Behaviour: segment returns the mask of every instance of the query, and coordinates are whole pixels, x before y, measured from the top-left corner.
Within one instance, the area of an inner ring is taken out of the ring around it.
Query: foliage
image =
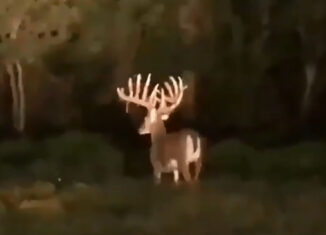
[[[285,4],[281,1],[251,1],[247,2],[224,0],[216,1],[206,0],[199,3],[195,1],[155,1],[151,0],[133,1],[105,1],[101,0],[63,1],[26,1],[22,3],[10,0],[1,2],[2,18],[0,55],[5,58],[15,55],[25,58],[37,58],[41,61],[37,65],[38,69],[48,70],[50,75],[67,83],[73,82],[73,88],[68,98],[74,101],[75,108],[73,112],[83,109],[81,119],[94,118],[84,115],[84,111],[94,110],[98,107],[97,98],[105,94],[109,97],[107,101],[113,103],[115,95],[115,86],[124,82],[130,75],[140,72],[144,74],[152,72],[155,78],[160,81],[170,74],[178,75],[191,70],[195,75],[196,99],[194,123],[214,138],[217,134],[212,129],[234,128],[235,132],[239,130],[264,127],[280,130],[291,136],[293,129],[298,130],[297,122],[301,117],[301,105],[306,84],[304,67],[307,62],[319,64],[315,83],[320,85],[313,85],[306,118],[300,125],[316,125],[315,119],[320,123],[324,123],[322,107],[325,87],[322,81],[323,73],[325,32],[325,5],[323,1],[308,2],[292,1]],[[15,40],[10,44],[6,37],[8,29],[17,18],[26,20],[26,30],[19,29]],[[180,13],[183,8],[188,10],[188,15],[182,23]],[[33,111],[33,119],[42,116],[40,111]],[[57,36],[51,36],[52,30],[57,30]],[[24,43],[19,43],[19,35],[23,37]],[[189,30],[185,29],[184,24],[188,25]],[[48,79],[41,77],[34,80]]]
[[[298,179],[317,178],[324,181],[326,178],[324,171],[326,165],[326,161],[324,156],[326,149],[325,143],[319,142],[305,142],[290,146],[281,148],[269,149],[255,149],[235,139],[226,140],[212,147],[209,152],[207,158],[207,170],[211,172],[214,176],[216,174],[220,175],[229,174],[246,179],[252,178],[256,179],[259,178],[273,180]]]
[[[1,16],[1,47],[0,53],[2,58],[21,59],[26,59],[31,62],[38,58],[45,51],[52,47],[68,40],[70,36],[69,27],[80,20],[80,14],[77,8],[71,8],[63,1],[52,2],[44,1],[19,1],[9,0],[7,1],[2,1],[0,8],[2,13]]]
[[[28,140],[14,141],[3,142],[0,147],[0,157],[2,179],[26,179],[49,180],[58,184],[58,177],[65,184],[73,182],[95,182],[104,182],[111,178],[118,177],[123,174],[122,156],[118,150],[108,144],[104,138],[98,135],[86,135],[76,132],[71,132],[60,136],[47,139],[41,142],[36,142]]]
[[[323,219],[326,213],[325,202],[325,190],[320,184],[309,181],[298,184],[294,182],[284,183],[277,186],[258,181],[241,182],[234,180],[217,180],[204,182],[199,186],[173,188],[165,187],[155,187],[148,181],[135,181],[127,179],[113,181],[102,190],[91,186],[87,189],[79,190],[67,189],[60,192],[61,198],[67,198],[68,193],[74,196],[72,201],[65,201],[66,214],[55,217],[50,217],[20,213],[9,213],[1,221],[1,226],[8,235],[25,234],[65,234],[86,233],[105,234],[109,233],[122,234],[171,234],[178,234],[182,233],[193,234],[203,233],[208,234],[215,233],[232,234],[236,233],[247,234],[302,234],[303,231],[310,234],[323,234],[325,230]],[[74,202],[74,208],[70,204]]]
[[[57,169],[57,173],[58,177],[62,177],[63,180],[70,181],[86,181],[90,180],[103,181],[115,176],[121,176],[123,168],[122,161],[123,160],[121,154],[114,148],[108,145],[104,139],[96,135],[85,135],[78,133],[68,133],[58,138],[46,140],[44,144],[45,152],[43,152],[44,158],[49,160],[48,164],[52,168]]]
[[[277,0],[246,1],[236,0],[196,0],[174,1],[152,0],[23,0],[1,0],[0,5],[0,59],[22,59],[26,76],[27,117],[34,120],[27,129],[26,136],[16,140],[6,139],[9,111],[8,84],[1,80],[1,130],[5,137],[0,144],[0,174],[2,183],[12,180],[24,181],[45,180],[55,185],[67,186],[57,192],[69,211],[65,216],[49,220],[4,211],[0,203],[0,234],[71,234],[75,233],[106,234],[168,234],[213,234],[325,234],[324,218],[326,212],[324,182],[326,178],[325,143],[308,139],[320,133],[324,136],[326,115],[325,109],[326,93],[325,71],[326,7],[325,1]],[[134,73],[153,73],[153,80],[162,82],[169,75],[181,75],[186,71],[194,75],[194,114],[191,118],[181,111],[167,123],[168,127],[194,126],[213,144],[205,156],[202,184],[190,188],[153,187],[146,137],[135,140],[136,130],[128,129],[123,107],[116,104],[116,86],[125,82]],[[308,107],[305,114],[301,106],[307,84],[306,65],[316,66],[316,76],[312,84]],[[149,179],[122,179],[125,169],[130,173],[136,169]],[[285,142],[293,139],[297,141],[293,146],[266,148],[265,144]],[[106,103],[95,102],[102,93],[109,95]],[[49,132],[62,132],[66,133],[50,137]],[[82,131],[64,132],[78,126]],[[87,134],[95,129],[101,134]],[[122,139],[118,150],[114,145]]]

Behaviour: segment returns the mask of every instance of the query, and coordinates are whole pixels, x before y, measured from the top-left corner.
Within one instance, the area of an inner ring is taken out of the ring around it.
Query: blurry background
[[[320,143],[325,138],[326,111],[325,53],[326,39],[326,2],[321,0],[307,1],[293,0],[289,1],[273,0],[200,0],[161,1],[157,0],[64,0],[3,0],[0,5],[0,56],[2,61],[0,93],[0,136],[5,149],[11,149],[6,145],[14,144],[15,153],[2,152],[4,161],[14,161],[21,151],[22,156],[19,162],[32,158],[38,160],[49,157],[40,150],[44,148],[56,158],[65,147],[66,142],[84,141],[103,152],[104,161],[96,164],[105,165],[109,158],[104,152],[108,145],[121,154],[124,175],[149,175],[151,169],[148,159],[149,137],[137,135],[136,130],[142,121],[145,113],[141,108],[131,105],[129,114],[125,113],[124,103],[117,101],[116,86],[125,86],[129,77],[139,73],[145,76],[151,72],[154,82],[163,82],[171,75],[181,75],[189,86],[182,104],[166,124],[169,132],[187,127],[196,128],[207,140],[207,151],[223,141],[247,145],[258,151],[308,142],[308,146]],[[13,60],[19,61],[22,69],[25,97],[25,126],[23,131],[17,131],[13,124],[13,99],[9,76],[5,66]],[[58,145],[52,151],[43,145],[54,139]],[[213,164],[207,164],[208,172],[219,174]],[[215,161],[218,156],[209,156],[207,161]],[[70,152],[72,144],[67,144]],[[78,152],[72,154],[77,159]],[[27,154],[30,147],[33,153]]]
[[[325,0],[42,0],[0,0],[0,234],[101,234],[161,234],[325,234],[326,198],[325,182],[326,178],[326,4]],[[138,135],[137,130],[145,115],[145,110],[130,103],[129,114],[125,113],[125,103],[119,102],[116,92],[117,86],[126,86],[128,78],[140,73],[144,76],[152,72],[152,82],[163,82],[171,75],[182,76],[188,87],[182,104],[165,124],[169,132],[187,127],[194,128],[205,138],[204,161],[200,183],[191,191],[180,188],[152,187],[152,169],[149,159],[150,137]],[[6,212],[10,206],[16,209],[14,201],[52,196],[56,199],[57,192],[70,214],[50,223]],[[17,186],[29,182],[39,182],[25,194],[16,189],[2,192],[2,186]],[[66,187],[75,187],[69,191]]]

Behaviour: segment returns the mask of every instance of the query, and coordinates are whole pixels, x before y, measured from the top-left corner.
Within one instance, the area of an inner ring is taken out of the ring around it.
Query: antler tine
[[[141,75],[142,74],[138,74],[137,77],[136,85],[136,89],[135,98],[139,98],[140,89]],[[133,95],[132,84],[131,78],[129,78],[128,83],[130,95],[131,96]],[[127,100],[126,105],[126,111],[128,114],[129,103]]]
[[[132,78],[129,78],[128,81],[129,95],[131,97],[133,97],[133,89],[132,82]]]
[[[177,103],[180,103],[183,97],[183,93],[184,91],[187,87],[188,86],[183,86],[183,82],[180,76],[178,76],[179,83],[179,87],[177,88],[181,89],[179,91],[180,95],[178,96]]]
[[[159,108],[160,109],[166,108],[166,106],[165,93],[163,88],[161,88],[161,93],[160,91],[161,95],[161,100]]]
[[[177,95],[179,92],[179,90],[178,87],[179,89],[178,85],[173,76],[169,76],[169,79],[172,81],[174,90],[174,95]],[[181,88],[180,89],[181,91]]]
[[[142,96],[142,98],[140,99],[144,100],[146,99],[148,91],[148,87],[150,83],[151,79],[151,73],[149,73],[146,80],[143,93]]]
[[[149,102],[151,103],[152,107],[155,107],[156,105],[157,99],[157,95],[159,84],[156,84],[155,87],[154,87],[152,92],[149,98]]]
[[[170,78],[170,79],[173,83],[173,88],[174,92],[173,93],[171,85],[167,82],[164,83],[165,87],[167,90],[169,94],[170,95],[165,97],[165,98],[167,102],[173,103],[177,101],[179,97],[178,95],[179,93],[183,93],[184,90],[188,88],[187,87],[186,84],[184,87],[182,79],[179,75],[178,78],[178,82],[179,82],[178,84],[173,76],[168,77]],[[181,97],[182,99],[182,96]]]
[[[184,90],[188,88],[188,86],[187,85],[183,85],[183,81],[181,77],[179,75],[178,77],[179,83],[179,87],[183,89],[181,90]]]
[[[141,92],[141,87],[140,89],[141,83],[141,74],[138,74],[135,86],[135,91],[134,93],[132,78],[128,78],[128,86],[129,92],[128,96],[125,92],[124,88],[117,88],[117,92],[120,99],[121,99],[127,102],[126,110],[128,113],[128,105],[130,102],[139,105],[146,107],[147,109],[155,107],[157,100],[157,96],[156,98],[157,93],[158,85],[157,83],[149,97],[147,97],[148,92],[148,88],[150,84],[150,82],[151,74],[148,75],[144,88],[144,90],[141,98],[139,97]]]
[[[178,77],[179,82],[178,84],[174,78],[174,77],[171,76],[169,77],[173,84],[173,92],[171,85],[167,82],[164,83],[167,90],[170,96],[166,96],[165,93],[164,89],[162,87],[160,92],[161,94],[160,101],[160,105],[158,110],[162,113],[170,114],[181,102],[183,97],[183,92],[187,87],[188,86],[183,86],[183,82],[181,78],[182,77]],[[166,101],[170,102],[171,104],[170,106],[166,106]]]
[[[171,97],[173,96],[173,94],[171,86],[168,82],[164,82],[164,84],[168,92]]]
[[[141,78],[142,80],[141,74],[139,74],[137,75],[136,88],[135,97],[138,98],[139,98],[140,88]]]

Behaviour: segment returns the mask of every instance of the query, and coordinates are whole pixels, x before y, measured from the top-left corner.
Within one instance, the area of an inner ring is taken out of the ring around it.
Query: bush
[[[110,178],[122,175],[123,167],[123,159],[121,153],[109,144],[104,138],[99,135],[91,134],[84,134],[77,132],[70,132],[57,137],[50,138],[40,142],[35,142],[25,139],[14,141],[3,142],[0,146],[0,172],[2,179],[7,180],[11,178],[42,180],[56,182],[59,177],[66,183],[73,181],[90,181],[103,182]]]
[[[229,139],[217,144],[210,149],[207,155],[207,160],[205,163],[205,168],[209,171],[208,174],[215,175],[228,174],[232,173],[239,174],[244,177],[250,173],[251,167],[250,165],[251,159],[257,159],[258,153],[256,150],[236,139]]]
[[[35,147],[35,143],[27,139],[22,139],[20,140],[11,140],[5,141],[0,144],[0,180],[8,181],[8,178],[12,179],[12,177],[16,179],[22,177],[22,178],[26,177],[26,168],[28,165],[33,163],[36,159],[40,157],[40,151]]]
[[[36,150],[34,147],[34,143],[27,139],[23,139],[19,140],[11,140],[5,141],[0,144],[0,161],[4,164],[13,164],[19,166],[25,165],[33,160],[38,157],[35,150]]]
[[[103,137],[93,134],[84,134],[77,132],[70,132],[59,137],[48,139],[43,143],[44,151],[44,158],[47,159],[49,166],[56,168],[57,176],[62,178],[63,180],[86,181],[92,181],[101,182],[106,180],[111,177],[122,175],[123,167],[123,159],[121,153],[107,143]]]
[[[284,183],[281,187],[255,181],[248,182],[223,180],[202,181],[200,187],[190,187],[182,186],[175,188],[160,186],[153,186],[151,181],[120,179],[105,186],[105,191],[97,187],[88,186],[84,188],[72,189],[62,192],[61,197],[64,201],[65,213],[52,219],[33,215],[22,215],[18,213],[8,213],[0,222],[0,228],[4,228],[7,234],[131,234],[190,234],[269,234],[303,234],[325,234],[326,228],[323,223],[326,213],[326,205],[325,201],[326,191],[320,184],[312,184],[312,182],[290,183]]]
[[[326,144],[321,142],[304,142],[291,146],[283,148],[261,150],[255,149],[235,139],[229,139],[231,140],[224,141],[212,147],[209,151],[206,164],[210,175],[230,174],[237,175],[243,178],[264,178],[284,180],[291,178],[301,179],[302,178],[317,177],[321,179],[326,178],[326,174],[324,170],[326,163],[325,152],[326,154]]]

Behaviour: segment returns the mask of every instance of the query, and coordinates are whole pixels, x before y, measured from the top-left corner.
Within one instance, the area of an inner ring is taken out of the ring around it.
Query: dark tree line
[[[12,96],[6,66],[14,57],[21,64],[23,72],[26,109],[26,121],[23,133],[30,136],[44,136],[71,129],[99,132],[117,138],[122,144],[135,137],[134,130],[141,121],[143,112],[134,106],[131,119],[125,115],[123,105],[118,103],[115,89],[117,85],[125,84],[128,77],[138,73],[146,74],[151,72],[155,81],[162,82],[170,75],[183,75],[186,82],[192,87],[186,96],[184,104],[174,115],[168,125],[171,130],[186,126],[195,127],[213,143],[228,136],[238,136],[252,143],[261,144],[275,144],[303,138],[323,137],[325,129],[325,85],[324,78],[326,23],[326,3],[322,1],[280,1],[275,0],[247,1],[232,0],[142,1],[108,1],[26,1],[23,6],[19,1],[4,1],[1,6],[2,18],[0,53],[3,62],[1,86],[1,117],[0,121],[3,137],[14,131],[12,123]]]

